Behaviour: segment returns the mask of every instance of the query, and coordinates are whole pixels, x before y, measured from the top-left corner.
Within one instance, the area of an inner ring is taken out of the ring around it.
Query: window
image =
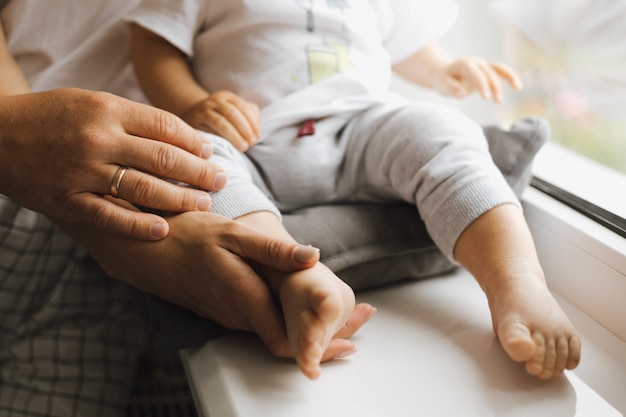
[[[503,32],[504,59],[519,71],[526,84],[524,91],[514,96],[509,108],[513,117],[534,114],[540,115],[549,120],[553,133],[553,145],[539,155],[536,165],[536,186],[549,192],[556,185],[555,197],[565,199],[568,204],[582,204],[581,210],[606,222],[606,226],[626,235],[626,199],[620,190],[626,190],[626,120],[623,116],[626,108],[626,27],[626,2],[619,0],[495,0],[490,3],[492,14]]]
[[[446,103],[456,107],[481,123],[496,123],[515,120],[531,114],[545,117],[550,123],[553,133],[551,143],[540,152],[535,163],[536,182],[539,187],[557,186],[557,195],[571,195],[583,201],[583,211],[600,207],[600,214],[610,213],[609,223],[618,224],[617,229],[626,229],[626,116],[626,11],[626,0],[457,0],[460,9],[458,19],[452,31],[442,39],[441,44],[455,56],[478,55],[490,60],[503,61],[511,65],[520,73],[525,85],[522,93],[507,91],[504,104],[491,103],[474,96],[464,100],[443,99]],[[413,89],[396,79],[397,86],[411,98],[443,100],[440,96]]]

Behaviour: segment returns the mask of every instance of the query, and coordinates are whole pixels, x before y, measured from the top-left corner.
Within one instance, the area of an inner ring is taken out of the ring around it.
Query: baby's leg
[[[491,312],[494,330],[503,348],[514,361],[525,362],[527,372],[540,378],[547,379],[562,373],[564,369],[572,369],[578,365],[581,353],[581,343],[573,326],[548,290],[541,267],[537,258],[532,239],[521,211],[513,205],[500,205],[488,211],[471,224],[461,235],[455,247],[455,257],[476,279],[486,293]]]
[[[457,261],[472,273],[487,294],[495,331],[506,352],[515,360],[525,362],[528,372],[543,378],[549,378],[577,365],[580,357],[580,341],[572,325],[549,292],[534,248],[534,244],[515,195],[493,162],[482,129],[471,120],[455,111],[439,105],[419,103],[387,112],[385,108],[375,109],[356,118],[344,132],[358,138],[347,152],[345,170],[354,184],[366,184],[351,194],[375,192],[382,197],[400,198],[416,204],[432,239],[446,256]],[[492,150],[498,150],[497,161],[512,179],[527,172],[528,160],[549,134],[537,123],[526,127],[519,125],[509,133],[502,131],[490,131]],[[497,139],[512,140],[512,148],[497,143]],[[530,150],[524,148],[527,134],[531,136]]]
[[[255,266],[281,304],[286,326],[287,336],[299,367],[308,378],[315,379],[321,374],[320,362],[332,338],[346,323],[355,309],[355,298],[352,289],[326,267],[319,263],[312,268],[296,272],[286,273],[259,266]],[[255,212],[236,219],[260,230],[266,231],[285,239],[292,239],[277,218],[270,212]]]

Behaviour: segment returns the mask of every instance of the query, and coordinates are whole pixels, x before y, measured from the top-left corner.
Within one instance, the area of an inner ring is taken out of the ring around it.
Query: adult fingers
[[[287,336],[283,317],[269,289],[263,280],[255,273],[253,269],[237,256],[236,261],[230,266],[228,281],[235,284],[231,290],[233,295],[230,299],[232,307],[221,312],[218,317],[219,321],[228,327],[239,330],[251,331],[257,334],[269,350],[277,357],[293,357]]]
[[[250,299],[248,303],[249,307],[248,311],[250,312],[249,321],[251,330],[258,335],[266,346],[274,356],[283,358],[294,357],[287,336],[283,317],[280,313],[272,297],[267,292],[265,297],[261,297],[257,294],[254,299]]]
[[[204,190],[218,190],[224,186],[224,176],[222,168],[204,158],[212,153],[212,147],[207,141],[203,145],[203,157],[198,157],[172,145],[137,137],[128,137],[123,145],[119,147],[116,155],[111,155],[109,159],[117,164],[131,167],[150,174],[176,181],[186,183]]]
[[[109,188],[104,194],[109,194],[140,206],[161,211],[177,213],[187,211],[209,211],[211,204],[211,198],[207,192],[185,186],[181,186],[155,177],[136,170],[118,166],[116,171],[111,176],[112,180]],[[217,178],[225,177],[224,173],[220,173]],[[216,184],[220,187],[224,184]]]
[[[203,135],[177,117],[170,113],[147,106],[131,103],[121,117],[121,126],[124,131],[119,133],[121,138],[126,139],[112,142],[110,147],[109,156],[111,163],[129,166],[154,175],[189,184],[202,189],[211,190],[220,189],[215,186],[216,182],[223,183],[223,179],[216,180],[216,175],[223,169],[206,160],[212,155],[212,146]]]
[[[255,261],[261,264],[283,272],[291,272],[312,267],[319,261],[320,257],[319,249],[311,246],[307,246],[292,242],[278,239],[238,222],[234,222],[230,227],[229,231],[223,235],[229,250],[243,258]]]
[[[360,328],[364,324],[371,319],[376,312],[376,310],[372,305],[365,303],[359,303],[356,306],[352,316],[344,326],[334,336],[322,357],[322,362],[338,358],[344,357],[351,354],[356,350],[354,344],[347,339],[354,335]]]
[[[254,330],[258,335],[274,356],[284,358],[293,358],[294,354],[289,344],[284,327],[284,325],[278,326],[268,326],[269,323],[276,323],[276,321],[262,321],[260,316],[256,316],[259,318],[255,320],[256,326]],[[335,359],[345,357],[356,351],[355,346],[352,342],[346,339],[336,338],[331,340],[320,361],[325,362]],[[267,319],[269,319],[267,311],[263,311]],[[274,319],[283,319],[280,315]]]
[[[206,151],[206,141],[202,135],[193,128],[171,113],[149,106],[130,102],[132,104],[124,107],[121,115],[122,127],[126,133],[131,135],[162,142],[169,144],[186,151],[196,156],[205,158],[209,156],[203,155]],[[155,172],[155,174],[163,175],[167,172]]]
[[[349,320],[346,323],[334,336],[336,338],[346,339],[351,337],[353,335],[366,323],[373,317],[377,310],[371,305],[367,303],[361,303],[357,304],[353,313]]]
[[[340,358],[348,356],[356,351],[355,345],[350,341],[345,339],[341,339],[337,338],[331,340],[328,347],[321,357],[321,362],[326,362],[331,360]]]
[[[365,303],[361,303],[356,306],[354,314],[346,324],[333,338],[330,342],[326,350],[323,354],[321,360],[323,362],[347,356],[356,351],[354,344],[350,341],[346,339],[350,337],[375,314],[376,310],[373,306]],[[272,309],[271,314],[276,315],[272,318],[268,312],[263,312],[266,316],[265,320],[258,315],[253,324],[253,328],[257,332],[273,354],[279,357],[293,357],[293,353],[289,345],[284,325],[277,309]],[[280,326],[275,325],[280,321]]]
[[[257,303],[262,308],[256,309],[251,309],[252,312],[250,324],[252,329],[261,339],[266,346],[274,356],[284,358],[293,358],[294,354],[289,344],[283,318],[274,304],[265,304]],[[351,341],[341,338],[336,338],[331,340],[326,350],[322,355],[321,362],[324,362],[347,356],[356,350],[354,345]]]
[[[72,210],[80,216],[75,219],[76,221],[94,225],[98,229],[111,233],[130,237],[136,239],[148,241],[153,241],[160,240],[168,234],[169,230],[169,226],[165,219],[153,214],[145,213],[125,208],[99,196],[88,193],[81,193],[81,196],[75,196],[76,201],[70,201],[70,207],[74,206],[77,210]]]

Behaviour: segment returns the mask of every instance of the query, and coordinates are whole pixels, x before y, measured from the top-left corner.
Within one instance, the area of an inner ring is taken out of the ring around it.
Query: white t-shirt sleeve
[[[402,61],[429,44],[437,41],[450,29],[456,20],[458,13],[458,5],[452,0],[387,0],[391,11],[388,29],[384,35],[384,42],[394,64]]]
[[[193,56],[193,46],[195,37],[200,25],[199,20],[201,15],[202,1],[196,0],[143,0],[140,5],[127,19],[153,32],[162,37],[188,56]]]

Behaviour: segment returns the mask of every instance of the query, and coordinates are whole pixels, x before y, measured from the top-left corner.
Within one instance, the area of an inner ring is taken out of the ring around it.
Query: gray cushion
[[[304,209],[285,215],[283,222],[291,234],[297,241],[319,247],[321,251],[322,262],[352,287],[355,291],[359,291],[395,282],[402,279],[427,277],[451,270],[454,265],[436,248],[428,235],[415,207],[405,203],[396,204],[353,204],[318,206]]]

